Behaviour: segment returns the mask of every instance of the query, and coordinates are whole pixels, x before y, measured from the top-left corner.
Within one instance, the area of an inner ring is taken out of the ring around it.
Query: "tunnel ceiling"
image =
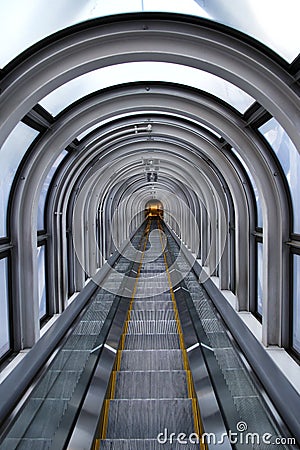
[[[2,180],[0,187],[0,250],[3,254],[18,245],[14,269],[20,286],[30,286],[30,277],[22,279],[21,267],[31,267],[32,277],[36,269],[33,255],[37,246],[52,238],[51,242],[74,231],[72,227],[88,230],[91,225],[110,229],[116,209],[125,224],[117,238],[120,242],[127,237],[131,226],[139,226],[139,215],[150,200],[157,199],[177,220],[186,206],[196,218],[202,207],[222,236],[221,218],[228,229],[236,230],[237,264],[244,268],[249,251],[246,247],[249,229],[263,238],[266,258],[281,259],[282,241],[298,246],[300,230],[299,190],[300,160],[299,40],[296,36],[295,18],[299,16],[299,2],[291,0],[281,7],[280,2],[274,3],[249,0],[243,2],[219,0],[201,1],[121,1],[114,2],[65,0],[52,4],[42,1],[23,10],[23,5],[15,1],[2,5],[4,23],[1,29],[6,45],[0,60],[1,68],[0,133]],[[282,291],[276,271],[266,281],[266,292]],[[240,292],[240,303],[246,307],[249,275],[240,275],[246,295]],[[17,33],[11,34],[17,25],[26,31]],[[107,245],[105,259],[113,250]],[[50,251],[55,254],[54,243]]]
[[[2,103],[1,139],[3,143],[2,154],[8,182],[3,197],[2,237],[8,235],[11,219],[8,214],[9,200],[26,180],[27,189],[13,200],[18,208],[25,204],[43,216],[49,186],[55,173],[59,192],[67,192],[70,197],[73,188],[80,189],[86,183],[91,191],[96,185],[103,198],[117,184],[123,183],[125,191],[135,183],[145,190],[149,199],[156,197],[158,189],[168,190],[170,180],[176,180],[178,192],[192,191],[203,197],[203,185],[214,192],[221,186],[237,206],[241,200],[233,184],[242,185],[249,176],[261,223],[267,224],[267,197],[274,188],[274,174],[282,162],[275,147],[280,146],[279,135],[287,132],[291,139],[289,151],[298,166],[299,136],[299,99],[293,78],[298,62],[290,63],[299,51],[290,26],[284,33],[285,39],[275,39],[274,28],[266,26],[267,20],[276,26],[279,8],[266,9],[260,5],[258,21],[255,1],[244,1],[242,8],[253,20],[244,21],[241,11],[237,18],[233,3],[228,7],[222,0],[177,2],[161,2],[159,9],[168,13],[148,12],[159,7],[152,2],[117,2],[110,7],[101,2],[70,4],[67,0],[60,3],[60,10],[68,9],[69,13],[64,20],[54,7],[49,16],[40,10],[42,2],[34,8],[27,8],[22,23],[27,31],[22,43],[13,38],[5,50],[2,61],[8,63],[1,72]],[[282,184],[290,184],[291,203],[297,201],[291,175],[282,168]],[[289,7],[280,10],[291,22],[298,4],[291,1]],[[7,22],[14,20],[14,2],[3,8]],[[41,26],[31,31],[30,24],[38,15]],[[275,202],[282,203],[284,195],[272,192]],[[37,219],[37,229],[46,228],[43,217]],[[259,134],[259,126],[268,125],[273,120],[273,125]],[[31,144],[28,152],[20,142]],[[175,12],[192,14],[188,16],[169,14]],[[294,226],[299,224],[294,211]],[[25,43],[35,44],[25,50]],[[274,149],[273,153],[262,135]],[[16,57],[21,48],[25,52]],[[13,177],[20,172],[21,178]]]

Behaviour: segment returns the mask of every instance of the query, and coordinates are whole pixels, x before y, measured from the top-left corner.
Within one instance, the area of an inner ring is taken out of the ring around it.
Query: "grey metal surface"
[[[144,371],[140,370],[136,371],[122,370],[117,373],[116,382],[115,399],[127,398],[150,399],[157,399],[188,398],[187,382],[185,370],[178,371],[160,370],[152,367],[152,370]]]
[[[139,370],[145,371],[156,370],[160,371],[171,370],[183,370],[182,351],[178,349],[169,348],[165,350],[161,349],[142,350],[123,350],[122,355],[122,366],[123,370],[130,370],[134,371]]]
[[[155,320],[130,320],[128,327],[128,335],[137,335],[141,334],[143,335],[176,334],[177,330],[176,321],[174,320]]]
[[[163,301],[159,299],[155,300],[138,300],[138,299],[134,302],[133,309],[134,310],[141,310],[146,309],[150,311],[155,310],[157,310],[162,311],[160,310],[169,311],[173,311],[173,307],[172,302],[168,301]]]
[[[181,430],[178,432],[186,433],[187,436],[194,432],[194,428],[192,406],[192,401],[189,399],[165,399],[161,400],[152,398],[147,400],[137,399],[133,399],[111,400],[110,405],[107,434],[107,438],[144,439],[150,438],[154,439],[167,428],[169,430]]]
[[[177,334],[170,334],[166,335],[148,335],[144,336],[140,335],[130,335],[126,336],[125,345],[125,349],[132,350],[140,349],[145,350],[158,349],[156,350],[165,349],[179,349],[180,347],[179,338]]]

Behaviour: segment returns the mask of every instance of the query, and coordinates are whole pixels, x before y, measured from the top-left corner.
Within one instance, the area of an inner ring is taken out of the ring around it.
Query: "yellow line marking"
[[[133,290],[123,331],[122,335],[120,339],[119,349],[118,349],[114,367],[110,379],[107,398],[104,403],[103,414],[103,418],[102,423],[100,427],[100,439],[95,440],[94,450],[100,450],[100,442],[106,438],[107,429],[108,423],[110,400],[114,398],[115,394],[117,373],[120,369],[122,355],[122,351],[124,350],[126,336],[128,331],[128,326],[135,297],[143,261],[149,234],[150,230],[150,221],[146,226],[145,231],[143,236],[144,240],[144,245],[137,273]]]
[[[192,406],[194,423],[195,433],[199,436],[200,442],[200,450],[207,450],[207,445],[201,442],[201,438],[203,431],[202,423],[200,413],[198,402],[196,396],[192,375],[190,370],[188,358],[187,353],[184,342],[183,334],[178,310],[175,296],[173,288],[165,251],[163,251],[166,270],[169,285],[170,289],[170,293],[173,305],[175,318],[178,332],[179,336],[180,347],[182,352],[184,368],[186,372],[188,392],[188,396],[192,401]],[[158,222],[158,228],[163,232],[160,222]],[[163,244],[161,235],[160,233],[160,237],[162,248],[163,250]]]

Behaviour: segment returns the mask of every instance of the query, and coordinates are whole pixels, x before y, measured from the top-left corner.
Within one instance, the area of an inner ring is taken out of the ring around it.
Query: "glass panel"
[[[270,0],[208,0],[195,0],[196,3],[203,7],[207,14],[214,20],[239,30],[257,39],[272,49],[288,61],[291,62],[294,58],[298,56],[300,50],[299,27],[300,4],[299,0],[284,0],[286,2]]]
[[[53,91],[40,102],[41,105],[55,115],[56,115],[71,103],[80,98],[97,90],[127,82],[140,81],[149,81],[149,77],[152,81],[161,81],[178,83],[204,90],[218,97],[227,102],[237,109],[243,114],[254,101],[253,98],[243,91],[232,84],[212,74],[193,68],[177,64],[158,62],[131,62],[107,67],[90,72],[74,79]]]
[[[257,311],[262,317],[263,313],[263,262],[263,244],[259,242],[257,244]]]
[[[1,288],[0,293],[0,315],[1,319],[0,336],[0,358],[10,349],[9,322],[9,306],[8,283],[8,265],[7,258],[0,260],[0,284]]]
[[[38,205],[37,228],[39,230],[45,229],[44,217],[44,213],[46,200],[47,195],[50,184],[58,167],[62,161],[68,153],[65,149],[57,158],[50,170],[43,184],[40,196]]]
[[[252,185],[256,201],[257,215],[257,227],[263,227],[262,209],[261,204],[259,193],[257,187],[257,186],[251,173],[247,165],[238,152],[233,148],[232,149],[233,153],[234,153],[241,163],[246,171]]]
[[[293,333],[292,344],[296,351],[300,354],[300,255],[294,255],[294,268],[293,291]]]
[[[45,37],[57,31],[67,27],[86,20],[108,15],[131,12],[154,11],[162,11],[184,13],[198,16],[209,17],[202,7],[192,0],[115,0],[111,1],[103,0],[61,0],[57,2],[49,2],[49,0],[41,0],[32,2],[15,0],[5,1],[1,1],[0,30],[0,40],[7,44],[1,47],[0,63],[0,67],[4,66],[12,59],[27,48]],[[14,32],[17,28],[18,33]]]
[[[47,310],[46,305],[46,285],[45,262],[45,245],[44,245],[37,248],[38,271],[38,285],[39,307],[39,319],[43,318],[46,314]]]
[[[295,233],[300,233],[300,191],[299,187],[300,173],[300,156],[297,150],[285,131],[274,118],[272,118],[262,126],[259,129],[271,146],[276,154],[280,162],[287,179],[290,189],[293,206],[294,230]]]
[[[114,14],[132,12],[155,11],[182,13],[208,18],[232,27],[254,37],[277,52],[284,58],[291,62],[298,54],[300,49],[300,42],[298,38],[298,18],[300,14],[300,0],[285,0],[284,7],[280,1],[268,0],[230,0],[127,0],[115,0],[111,1],[103,0],[61,0],[57,2],[50,2],[46,0],[41,0],[33,2],[21,2],[17,0],[11,0],[1,3],[0,28],[0,40],[7,43],[1,48],[0,66],[2,67],[21,52],[43,38],[59,30],[86,20]],[[14,33],[17,28],[19,33]]]
[[[7,209],[10,192],[14,177],[18,167],[29,146],[38,134],[38,132],[21,122],[19,122],[7,139],[0,150],[0,165],[1,169],[0,186],[0,237],[6,236],[7,232],[6,219],[7,221]]]

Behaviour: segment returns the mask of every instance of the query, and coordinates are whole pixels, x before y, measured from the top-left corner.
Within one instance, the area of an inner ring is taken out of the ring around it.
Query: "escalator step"
[[[212,320],[216,318],[216,315],[212,308],[209,304],[205,303],[200,300],[194,300],[194,304],[197,311],[202,321],[203,320],[207,319],[208,320]]]
[[[175,320],[175,316],[174,311],[170,310],[134,310],[131,312],[130,319],[132,321],[139,321],[158,320]]]
[[[109,415],[106,438],[141,439],[150,438],[154,439],[166,428],[171,431],[186,433],[188,435],[194,432],[194,428],[192,407],[192,403],[190,399],[180,399],[164,400],[153,399],[149,400],[110,400]]]
[[[163,278],[166,278],[162,280],[160,275],[160,277],[154,277],[150,279],[140,277],[138,282],[137,291],[141,291],[146,295],[153,296],[158,295],[162,292],[164,292],[169,291],[169,287],[168,280],[166,276]]]
[[[182,398],[187,398],[188,396],[187,380],[185,371],[146,371],[138,371],[134,372],[126,371],[122,371],[117,373],[115,394],[113,399],[149,399]]]
[[[128,324],[127,335],[138,334],[149,335],[154,334],[168,334],[172,333],[176,334],[178,331],[177,326],[177,322],[174,320],[162,320],[134,321],[131,320]]]
[[[144,297],[143,301],[152,301],[156,302],[161,301],[171,301],[171,296],[169,291],[165,292],[162,292],[156,295],[150,295],[150,294]],[[137,299],[136,300],[137,302]]]
[[[126,336],[124,349],[131,350],[138,350],[165,349],[179,349],[180,347],[179,337],[178,334],[169,334],[167,335],[128,335]]]
[[[159,260],[154,261],[154,263],[149,263],[145,264],[146,262],[144,258],[143,263],[141,270],[141,273],[154,272],[161,272],[165,271],[165,265],[164,261],[160,262],[157,261]]]
[[[174,309],[173,304],[171,300],[167,301],[159,301],[139,300],[135,300],[132,310],[169,310],[174,311]]]
[[[183,368],[182,354],[181,350],[124,350],[122,353],[121,366],[120,370],[145,370],[182,370]]]

